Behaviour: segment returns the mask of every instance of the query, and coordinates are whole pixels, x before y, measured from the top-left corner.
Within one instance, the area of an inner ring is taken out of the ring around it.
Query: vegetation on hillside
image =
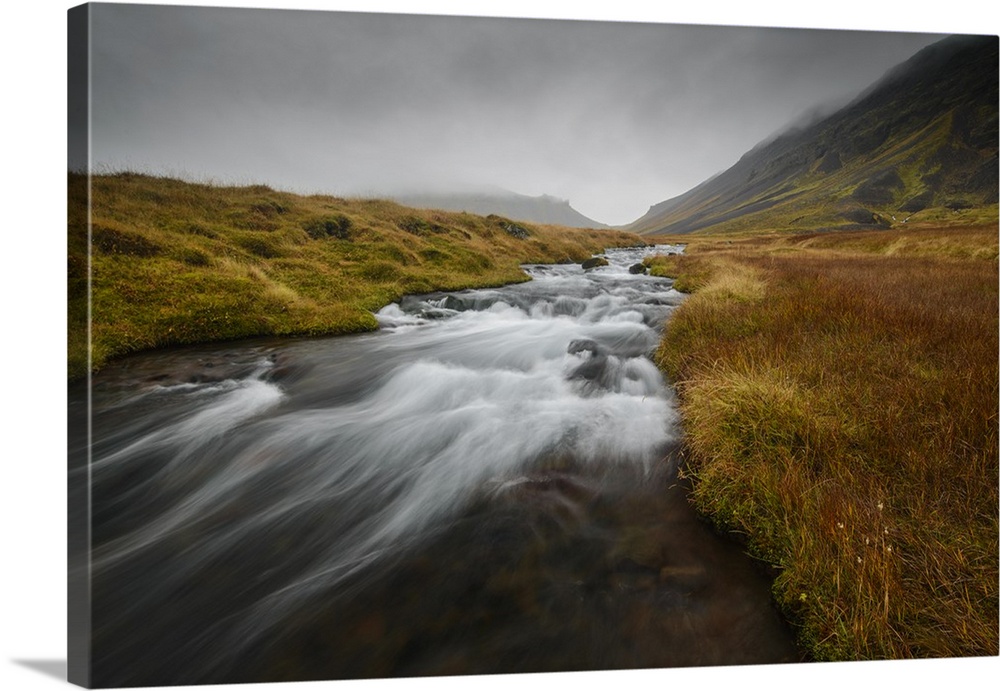
[[[773,590],[778,604],[798,627],[802,645],[820,660],[998,655],[998,239],[996,225],[990,227],[788,235],[739,239],[691,238],[686,255],[651,260],[653,273],[678,277],[676,286],[692,293],[671,319],[656,358],[677,389],[688,448],[687,471],[693,479],[692,502],[721,528],[744,535],[751,552],[779,570]]]
[[[643,234],[705,232],[714,234],[743,232],[766,228],[799,232],[867,227],[903,227],[915,223],[984,225],[998,222],[998,179],[998,40],[996,36],[953,36],[923,49],[838,112],[803,128],[792,128],[746,153],[734,166],[682,195],[656,205],[628,228]]]
[[[125,172],[91,177],[88,233],[88,179],[82,175],[69,175],[69,377],[85,374],[88,367],[88,307],[90,323],[90,366],[97,369],[110,358],[136,351],[165,346],[267,335],[311,335],[344,333],[375,329],[377,324],[372,312],[408,293],[490,286],[527,280],[520,263],[581,261],[609,246],[645,244],[638,236],[618,231],[594,231],[518,223],[500,217],[418,210],[379,200],[292,195],[261,186],[217,187]],[[88,305],[88,273],[91,279]]]

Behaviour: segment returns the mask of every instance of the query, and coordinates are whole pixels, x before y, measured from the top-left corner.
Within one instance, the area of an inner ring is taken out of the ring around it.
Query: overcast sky
[[[92,24],[92,160],[97,170],[130,169],[226,183],[260,182],[291,191],[370,195],[493,185],[527,195],[549,194],[569,200],[575,209],[600,222],[620,225],[637,219],[651,205],[681,193],[733,164],[746,150],[814,107],[844,102],[941,34],[747,28],[561,20],[413,16],[312,11],[96,4]]]
[[[77,0],[37,0],[11,9],[8,29],[0,47],[4,65],[6,166],[0,170],[7,203],[5,249],[9,264],[0,275],[2,307],[9,333],[2,346],[3,361],[18,364],[5,370],[5,387],[17,405],[7,406],[8,457],[34,460],[5,465],[8,493],[2,503],[5,549],[31,567],[3,569],[4,618],[0,641],[5,653],[0,661],[0,686],[28,691],[64,691],[67,684],[59,671],[66,656],[66,601],[52,593],[64,592],[66,519],[65,494],[65,425],[53,424],[52,413],[65,408],[65,329],[66,298],[65,109],[66,62],[62,44],[66,9]],[[479,0],[475,3],[420,0],[239,0],[240,4],[331,6],[376,9],[436,11],[598,17],[712,23],[768,24],[937,31],[1000,33],[997,9],[979,0],[900,4],[886,0],[839,0],[835,3],[797,2],[790,0],[662,2],[635,0],[556,2],[552,0]],[[637,689],[658,689],[677,684],[758,687],[779,685],[829,691],[877,686],[938,690],[960,679],[998,678],[1000,656],[893,663],[840,664],[831,666],[779,665],[630,671],[626,673],[574,675],[573,684],[584,691],[607,688],[609,681]],[[471,685],[468,677],[450,677],[421,680],[365,680],[364,688],[463,691]],[[478,691],[509,691],[510,676],[478,676],[472,684]],[[520,689],[549,689],[559,681],[550,675],[525,675],[515,680]],[[344,682],[316,683],[307,688],[340,689]],[[253,690],[287,689],[291,684],[260,684]],[[628,176],[637,190],[644,175]],[[235,0],[213,0],[213,4],[236,4]],[[652,196],[668,197],[670,190]]]

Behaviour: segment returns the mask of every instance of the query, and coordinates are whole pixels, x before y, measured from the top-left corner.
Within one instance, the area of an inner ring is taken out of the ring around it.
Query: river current
[[[525,266],[532,281],[500,288],[411,296],[378,312],[378,332],[341,338],[264,340],[162,351],[125,358],[95,375],[91,390],[93,443],[89,470],[92,505],[93,684],[150,685],[786,662],[797,659],[790,633],[770,604],[767,581],[735,544],[716,535],[692,514],[677,476],[679,430],[671,391],[649,358],[671,313],[683,299],[669,280],[628,272],[646,253],[680,251],[665,247],[607,251],[608,266],[585,271],[578,265]],[[70,395],[71,416],[82,407],[86,391],[78,386]]]

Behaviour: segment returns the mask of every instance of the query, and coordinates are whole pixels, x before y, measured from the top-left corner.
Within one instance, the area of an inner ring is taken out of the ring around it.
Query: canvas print
[[[121,687],[666,668],[998,655],[998,37],[993,36],[90,3],[69,10],[68,310],[69,678],[83,687]]]

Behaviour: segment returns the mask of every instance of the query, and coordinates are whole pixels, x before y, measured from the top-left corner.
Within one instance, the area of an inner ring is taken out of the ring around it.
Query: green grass
[[[998,311],[997,228],[993,227],[940,230],[928,229],[749,238],[737,241],[704,238],[690,244],[687,255],[651,261],[654,273],[677,276],[692,293],[670,321],[656,359],[677,388],[690,458],[687,471],[693,478],[692,502],[721,528],[743,534],[752,553],[780,570],[773,589],[778,604],[797,626],[803,646],[819,659],[842,660],[998,654]]]
[[[388,201],[287,194],[262,186],[218,187],[130,173],[92,176],[88,208],[88,179],[79,175],[69,176],[69,321],[68,370],[71,379],[127,353],[167,346],[269,335],[341,334],[375,329],[377,324],[372,312],[408,293],[493,286],[527,280],[520,263],[581,261],[609,246],[644,244],[637,235],[607,230],[585,230],[515,223],[500,217],[410,209]]]
[[[691,215],[699,215],[710,222],[693,233],[708,236],[757,234],[764,228],[796,233],[856,229],[878,217],[878,225],[891,228],[995,225],[1000,217],[996,200],[987,193],[958,192],[955,185],[934,180],[951,169],[933,161],[954,147],[955,111],[949,110],[907,134],[894,135],[875,148],[860,155],[845,158],[842,167],[826,173],[819,171],[820,156],[807,166],[783,156],[762,162],[762,175],[772,166],[786,166],[786,171],[752,197],[730,192],[704,193],[695,209],[682,205],[661,217],[649,219],[634,229],[644,233],[676,223],[682,224]],[[886,174],[897,175],[899,184],[885,188],[885,199],[856,198],[855,193],[874,184],[879,177]],[[819,156],[819,152],[827,149],[834,151],[840,146],[834,133],[825,133],[830,141],[805,143],[794,156]],[[965,154],[987,164],[996,150],[995,145],[981,151],[965,150]],[[918,211],[904,211],[908,202],[926,192],[925,208]],[[879,117],[871,116],[858,133],[862,135],[883,124]],[[763,209],[749,210],[753,203],[772,202]],[[952,208],[963,199],[969,208]]]

